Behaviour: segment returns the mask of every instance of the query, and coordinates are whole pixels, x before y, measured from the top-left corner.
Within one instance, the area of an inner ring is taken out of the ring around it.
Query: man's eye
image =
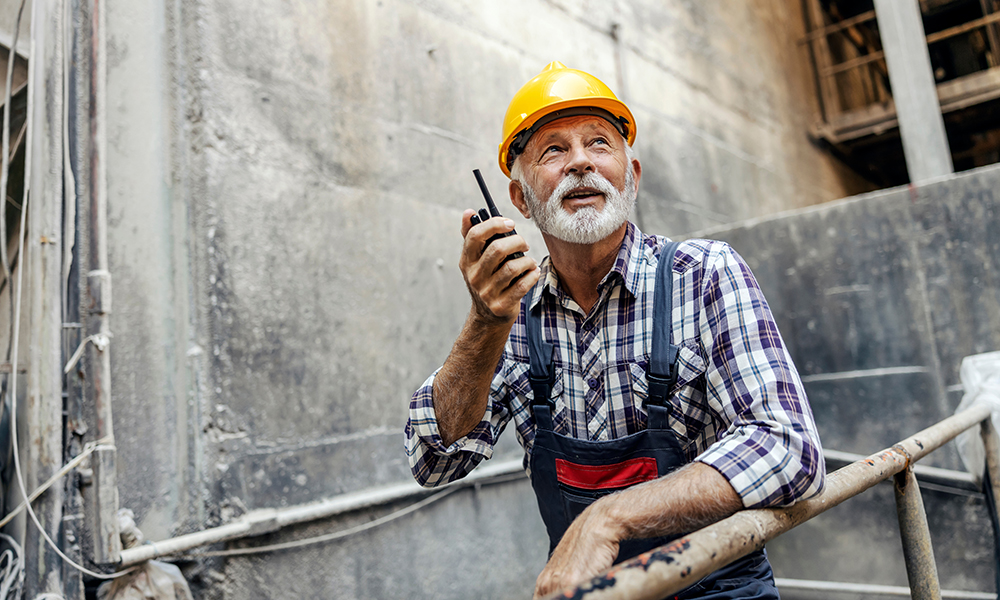
[[[609,143],[606,139],[602,138],[598,138],[593,141],[594,144],[608,145]]]

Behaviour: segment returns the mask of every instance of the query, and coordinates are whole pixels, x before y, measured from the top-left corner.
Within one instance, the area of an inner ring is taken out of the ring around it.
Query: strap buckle
[[[674,379],[671,377],[662,377],[654,374],[647,370],[648,394],[642,405],[644,409],[648,405],[667,406],[667,399],[673,385]]]
[[[668,367],[670,372],[666,376],[652,372],[652,362],[647,366],[646,373],[648,385],[648,392],[647,399],[642,403],[643,408],[650,404],[666,407],[669,396],[677,381],[678,377],[678,368],[679,348],[671,344],[668,351],[669,360]]]
[[[529,372],[529,381],[533,394],[532,405],[552,405],[550,398],[555,381],[554,370],[550,362],[548,366],[548,373],[543,375],[537,376]]]

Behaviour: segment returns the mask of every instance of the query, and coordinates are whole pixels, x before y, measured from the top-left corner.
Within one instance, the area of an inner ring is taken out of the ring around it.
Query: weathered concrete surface
[[[469,597],[503,600],[522,600],[530,597],[538,572],[546,559],[548,542],[536,536],[525,537],[523,532],[543,529],[527,479],[456,492],[431,506],[378,529],[331,543],[302,549],[229,559],[223,568],[227,585],[220,586],[207,571],[188,571],[195,587],[204,586],[203,597],[250,598],[265,600],[291,598],[405,598],[414,600]],[[300,527],[280,535],[253,540],[257,544],[315,536],[365,522],[404,505],[389,505],[374,513],[352,515],[341,520]],[[523,522],[511,524],[515,517]]]
[[[594,72],[622,93],[640,119],[637,150],[645,165],[638,219],[645,229],[663,233],[684,232],[837,198],[868,188],[806,141],[814,100],[805,57],[795,42],[803,33],[798,4],[766,0],[654,1],[523,0],[501,3],[455,0],[167,0],[107,5],[110,258],[115,287],[113,383],[122,504],[134,510],[141,529],[153,540],[217,524],[247,509],[288,505],[409,478],[400,440],[409,395],[447,355],[469,306],[458,264],[460,211],[482,203],[470,170],[482,167],[495,196],[502,200],[507,182],[494,165],[502,113],[516,88],[553,59]],[[476,495],[492,520],[482,540],[456,534],[478,514],[456,497],[418,517],[347,542],[280,558],[282,569],[264,569],[248,558],[189,566],[203,597],[240,598],[253,588],[281,598],[287,583],[309,596],[354,598],[393,597],[410,580],[406,595],[452,597],[458,588],[486,597],[526,597],[544,560],[543,537],[525,484],[501,494],[488,487]],[[544,254],[541,239],[529,224],[518,222],[538,259]],[[506,435],[499,456],[519,456],[513,436]],[[425,572],[452,573],[454,580],[419,578]],[[479,563],[475,547],[497,549]],[[315,525],[335,529],[338,520]]]
[[[113,3],[105,6],[108,25],[107,138],[109,257],[115,296],[111,315],[113,415],[119,454],[119,495],[121,507],[133,507],[153,540],[170,534],[177,528],[203,521],[199,515],[204,501],[197,476],[202,460],[193,446],[203,425],[196,417],[200,401],[196,384],[186,366],[198,357],[199,345],[193,329],[192,298],[193,265],[188,253],[189,219],[184,175],[171,160],[183,123],[174,112],[177,97],[165,58],[170,40],[164,36],[168,16],[136,3]]]
[[[988,167],[934,183],[879,192],[705,234],[730,242],[749,262],[763,289],[805,383],[825,448],[864,454],[877,451],[952,414],[961,398],[959,367],[963,356],[1000,349],[1000,191],[1000,168]],[[906,581],[890,487],[853,500],[770,545],[777,574],[784,577],[904,585]],[[983,499],[924,492],[942,586],[957,590],[994,591],[993,533]],[[953,443],[923,459],[924,464],[963,470]]]
[[[876,451],[952,413],[960,398],[958,370],[962,357],[1000,348],[1000,280],[995,273],[1000,261],[1000,197],[996,194],[1000,171],[989,167],[937,183],[875,193],[776,218],[742,224],[735,229],[705,232],[729,242],[744,255],[760,281],[809,392],[826,448],[862,453]],[[932,462],[951,468],[960,468],[953,449],[932,455]],[[876,428],[868,418],[880,414],[893,414],[892,421]],[[867,402],[843,402],[857,395]]]

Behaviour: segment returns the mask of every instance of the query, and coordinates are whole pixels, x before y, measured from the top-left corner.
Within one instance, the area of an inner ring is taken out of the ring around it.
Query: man
[[[514,223],[497,216],[479,224],[469,209],[462,217],[464,244],[459,265],[473,301],[469,316],[446,362],[412,397],[405,444],[414,476],[423,486],[435,486],[463,477],[491,453],[497,437],[512,419],[526,455],[526,464],[553,549],[534,591],[538,597],[580,582],[624,560],[746,508],[789,504],[820,492],[825,474],[819,441],[801,383],[751,271],[731,248],[720,242],[692,240],[679,244],[642,233],[628,220],[643,169],[630,150],[636,134],[634,116],[601,81],[554,62],[517,92],[508,110],[499,155],[501,169],[510,176],[509,195],[515,207],[538,225],[550,254],[540,267],[529,257],[505,258],[529,249],[521,236],[491,237],[512,232]],[[679,596],[695,598],[777,598],[769,564],[761,550],[709,576]]]

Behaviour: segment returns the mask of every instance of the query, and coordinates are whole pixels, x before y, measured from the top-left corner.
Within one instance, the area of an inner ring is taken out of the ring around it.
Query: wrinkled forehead
[[[597,116],[582,115],[558,119],[545,125],[531,137],[525,149],[525,154],[533,154],[538,148],[554,142],[565,141],[574,137],[590,135],[603,135],[613,142],[615,148],[621,145],[614,142],[619,139],[623,145],[625,140],[614,126],[605,119]]]

